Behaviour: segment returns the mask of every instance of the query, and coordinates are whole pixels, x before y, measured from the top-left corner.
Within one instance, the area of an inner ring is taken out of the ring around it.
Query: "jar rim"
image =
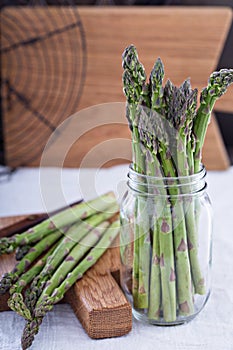
[[[207,173],[203,164],[200,170],[198,173],[186,176],[170,177],[163,177],[147,175],[136,172],[133,168],[133,164],[130,164],[129,168],[128,179],[128,185],[132,190],[142,194],[152,195],[167,196],[168,194],[163,191],[165,189],[169,191],[172,190],[172,193],[176,193],[172,196],[180,195],[178,196],[184,196],[192,194],[197,194],[203,192],[207,187],[205,179]]]
[[[158,179],[159,181],[163,180],[167,180],[167,181],[172,183],[174,180],[174,182],[178,180],[182,181],[184,184],[186,179],[187,180],[190,184],[190,180],[194,180],[195,182],[204,178],[205,178],[206,174],[207,174],[205,166],[201,163],[201,169],[197,173],[186,176],[168,177],[159,176],[155,176],[143,174],[138,172],[133,169],[133,164],[132,162],[129,166],[130,172],[131,173],[138,177],[142,178],[143,179],[154,179],[154,180]]]

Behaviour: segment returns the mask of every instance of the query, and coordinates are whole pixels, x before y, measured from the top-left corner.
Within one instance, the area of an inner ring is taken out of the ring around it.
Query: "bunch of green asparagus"
[[[201,168],[201,155],[208,124],[210,120],[211,112],[217,99],[222,96],[233,81],[233,69],[225,69],[212,73],[209,79],[207,87],[203,89],[200,95],[200,102],[198,107],[198,89],[192,89],[189,79],[185,80],[180,87],[176,87],[169,79],[163,86],[164,68],[161,59],[157,59],[151,72],[148,83],[145,70],[139,60],[135,46],[131,45],[125,49],[122,57],[123,75],[123,90],[127,101],[126,114],[132,135],[133,169],[138,173],[163,179],[171,177],[177,178],[198,173]],[[179,198],[180,188],[174,184],[173,188],[159,186],[158,194],[164,198],[162,208],[157,209],[158,215],[151,216],[146,214],[148,205],[142,197],[138,196],[136,204],[135,217],[132,272],[132,293],[134,307],[139,310],[143,309],[151,320],[157,320],[162,319],[166,322],[175,322],[178,316],[192,315],[195,311],[193,298],[195,294],[206,294],[205,282],[198,259],[197,209],[195,201],[190,201],[186,208]]]
[[[0,295],[9,291],[10,296],[8,300],[9,307],[23,317],[27,321],[22,336],[22,348],[27,349],[32,343],[45,314],[58,302],[63,298],[66,292],[97,261],[111,244],[119,232],[118,205],[113,193],[108,193],[93,200],[81,203],[60,212],[23,233],[0,239],[0,254],[17,252],[19,261],[11,272],[5,273],[0,281]]]

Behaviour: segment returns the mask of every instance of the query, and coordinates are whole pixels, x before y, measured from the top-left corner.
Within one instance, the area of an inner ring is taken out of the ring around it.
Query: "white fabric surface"
[[[75,316],[69,305],[64,304],[55,306],[54,310],[45,317],[40,330],[31,348],[33,350],[99,350],[117,350],[121,349],[136,350],[233,350],[233,278],[232,267],[233,245],[233,223],[232,219],[233,211],[233,166],[229,170],[221,172],[209,172],[207,178],[209,194],[212,202],[214,213],[214,235],[212,281],[212,294],[206,306],[196,318],[188,324],[172,327],[159,327],[142,324],[133,319],[133,329],[129,334],[123,337],[99,340],[90,339]],[[10,182],[0,182],[0,216],[28,213],[40,212],[47,209],[58,207],[63,203],[58,201],[54,202],[47,201],[45,207],[41,195],[41,185],[39,181],[39,169],[21,169],[12,175]],[[97,170],[93,169],[84,169],[80,171],[71,169],[63,169],[61,185],[65,200],[71,202],[82,197],[86,199],[113,189],[120,198],[125,189],[125,183],[127,171],[127,166],[119,166],[108,169]],[[20,338],[24,323],[24,319],[12,312],[8,311],[0,313],[0,350],[20,350]],[[48,182],[45,187],[52,193],[58,189],[54,179],[55,169],[45,169]]]

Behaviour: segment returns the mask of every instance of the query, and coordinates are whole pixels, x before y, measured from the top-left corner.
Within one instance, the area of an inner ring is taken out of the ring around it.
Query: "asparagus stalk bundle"
[[[0,293],[2,294],[9,290],[10,294],[8,301],[9,307],[20,315],[26,320],[26,324],[22,339],[22,348],[25,349],[30,346],[46,312],[52,309],[53,305],[63,298],[66,291],[94,264],[110,245],[117,234],[119,230],[119,222],[118,215],[119,207],[112,192],[88,202],[83,202],[74,207],[75,214],[66,209],[62,211],[54,217],[33,227],[32,230],[19,234],[13,236],[0,242],[1,251],[7,253],[15,249],[16,253],[21,252],[20,260],[15,266],[13,270],[3,275],[0,281]],[[59,223],[59,228],[54,227],[51,229],[51,222]],[[31,240],[31,232],[33,237]]]
[[[138,173],[163,179],[171,177],[174,183],[174,178],[187,176],[197,173],[201,168],[201,154],[205,136],[213,107],[218,98],[222,96],[233,81],[233,69],[224,69],[211,74],[207,87],[202,90],[199,107],[197,99],[198,91],[192,88],[189,79],[185,80],[180,87],[175,87],[169,79],[163,87],[164,69],[163,64],[160,58],[156,60],[147,84],[145,70],[138,58],[137,49],[131,44],[125,50],[122,56],[123,76],[123,90],[127,100],[126,115],[132,135],[133,169]],[[162,185],[158,186],[157,193],[162,198],[162,203],[156,202],[156,213],[151,216],[150,201],[146,199],[146,186],[144,186],[146,204],[142,201],[142,196],[137,196],[135,208],[134,245],[132,280],[132,295],[135,308],[147,310],[150,319],[157,320],[162,316],[165,322],[174,322],[179,315],[192,315],[194,311],[193,294],[205,294],[205,284],[198,258],[198,242],[197,221],[195,215],[197,208],[194,200],[181,200],[182,190],[182,180],[177,180],[172,186]],[[143,302],[139,298],[143,290]],[[146,206],[148,210],[146,215]]]

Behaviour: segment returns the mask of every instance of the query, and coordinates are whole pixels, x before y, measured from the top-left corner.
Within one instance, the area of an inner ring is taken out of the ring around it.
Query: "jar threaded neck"
[[[167,196],[169,192],[169,196],[174,195],[193,195],[201,193],[205,190],[207,185],[205,180],[206,176],[206,170],[203,165],[201,169],[198,173],[187,176],[170,177],[166,177],[150,176],[136,172],[131,164],[129,168],[128,177],[128,187],[133,191],[140,194]]]

